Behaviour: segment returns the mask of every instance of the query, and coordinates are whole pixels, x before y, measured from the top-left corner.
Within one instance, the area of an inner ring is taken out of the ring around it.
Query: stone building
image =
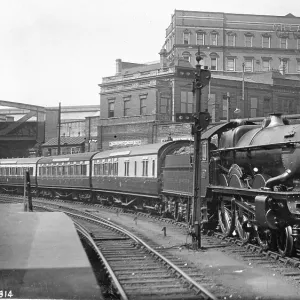
[[[198,46],[200,46],[205,65],[209,66],[212,71],[221,71],[233,73],[245,71],[247,73],[275,70],[281,69],[283,73],[300,75],[300,18],[289,14],[285,16],[259,15],[253,15],[209,12],[176,10],[171,18],[171,22],[166,31],[165,43],[167,52],[168,59],[171,60],[176,56],[183,57],[191,62],[194,67],[195,63],[195,56]]]
[[[166,31],[166,39],[164,47],[160,52],[160,62],[149,64],[135,64],[116,60],[116,75],[103,78],[100,88],[100,115],[98,133],[98,149],[108,149],[159,142],[170,136],[174,139],[190,138],[190,124],[175,123],[177,113],[195,113],[195,98],[192,92],[192,85],[194,77],[195,58],[199,45],[202,59],[201,65],[206,66],[211,70],[212,78],[209,85],[202,89],[201,108],[211,113],[212,123],[238,118],[263,118],[273,111],[288,114],[300,114],[300,19],[290,14],[286,16],[265,16],[179,11],[175,11],[170,25]],[[227,101],[227,93],[230,97]]]

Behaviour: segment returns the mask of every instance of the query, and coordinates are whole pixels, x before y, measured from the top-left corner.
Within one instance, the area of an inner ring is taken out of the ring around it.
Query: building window
[[[286,59],[280,59],[280,64],[279,69],[282,74],[288,73],[289,69],[288,71],[288,60]]]
[[[235,58],[229,58],[228,56],[227,61],[227,71],[235,71]]]
[[[196,38],[197,39],[196,42],[197,45],[205,45],[205,33],[201,32],[202,33],[197,33]]]
[[[218,45],[218,34],[214,32],[210,34],[210,44],[216,46]]]
[[[183,59],[189,61],[190,63],[190,58],[191,56],[189,52],[183,52],[182,55]]]
[[[257,98],[252,98],[250,99],[251,109],[251,118],[253,118],[257,117],[257,109],[258,107]]]
[[[270,59],[262,59],[262,71],[270,71]]]
[[[140,115],[145,115],[147,110],[146,99],[147,101],[147,95],[140,95]]]
[[[131,96],[125,96],[127,97],[123,97],[124,106],[124,110],[123,114],[124,116],[128,116],[129,115],[130,105]]]
[[[134,176],[137,176],[137,161],[135,161],[134,164]]]
[[[253,58],[246,58],[245,61],[245,72],[253,72]]]
[[[129,161],[125,161],[124,164],[124,176],[129,176]]]
[[[185,91],[181,91],[181,113],[193,113],[194,111],[194,100],[193,93],[191,92]]]
[[[280,48],[285,49],[287,49],[288,48],[287,39],[288,38],[280,38]]]
[[[227,35],[227,45],[230,46],[235,46],[236,40],[236,38],[235,34],[231,34]]]
[[[245,35],[245,47],[252,47],[253,38],[252,34],[251,36],[249,35]]]
[[[211,57],[211,70],[217,70],[217,58],[215,57]]]
[[[262,39],[262,47],[265,48],[270,48],[270,42],[271,38],[268,36],[263,36]]]
[[[183,44],[189,44],[190,42],[190,32],[187,32],[187,31],[183,33]]]
[[[209,94],[208,97],[208,112],[210,113],[213,124],[214,123],[216,119],[216,94]]]
[[[264,116],[268,115],[271,111],[271,98],[269,97],[264,97]]]
[[[115,102],[111,100],[108,102],[108,118],[114,117],[114,106]]]
[[[165,97],[161,95],[160,100],[160,113],[165,114],[168,112],[168,104],[169,98],[167,97]]]
[[[222,104],[223,108],[222,110],[223,112],[223,118],[225,118],[226,120],[227,116],[227,112],[228,108],[227,103],[228,105],[227,96],[228,95],[224,94],[222,100],[223,98],[223,106]]]
[[[142,163],[142,176],[148,176],[148,160],[143,160]]]
[[[297,60],[297,70],[295,71],[300,72],[300,60]]]

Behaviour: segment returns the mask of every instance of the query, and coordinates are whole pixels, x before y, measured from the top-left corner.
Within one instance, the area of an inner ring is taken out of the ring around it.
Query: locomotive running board
[[[289,199],[293,200],[300,199],[300,193],[298,192],[281,192],[267,191],[259,189],[247,189],[231,187],[211,185],[207,187],[208,196],[209,195],[214,194],[219,193],[217,194],[229,195],[238,194],[242,196],[255,197],[259,195],[269,196],[275,199],[283,199],[281,198]]]

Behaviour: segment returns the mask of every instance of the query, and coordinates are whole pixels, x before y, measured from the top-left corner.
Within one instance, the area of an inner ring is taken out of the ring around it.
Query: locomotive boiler
[[[253,188],[260,188],[280,191],[299,189],[300,167],[300,125],[288,125],[287,120],[283,119],[280,114],[272,114],[269,119],[264,121],[262,126],[240,126],[231,131],[224,132],[221,137],[219,149],[225,149],[222,155],[223,167],[228,168],[233,166],[241,168],[244,178],[247,179],[247,186]],[[229,182],[232,179],[228,178]]]
[[[291,255],[299,245],[300,206],[299,180],[300,176],[300,125],[289,125],[287,120],[282,118],[281,114],[273,114],[260,125],[250,124],[224,130],[219,135],[219,142],[218,149],[213,151],[210,163],[211,181],[208,190],[208,195],[217,206],[219,223],[224,234],[230,236],[235,230],[243,241],[248,241],[254,237],[263,248],[277,247],[281,255]]]

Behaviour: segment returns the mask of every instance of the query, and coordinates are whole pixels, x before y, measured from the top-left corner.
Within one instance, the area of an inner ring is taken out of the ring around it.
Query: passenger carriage
[[[160,203],[160,198],[162,175],[161,171],[165,160],[166,155],[171,153],[188,142],[184,141],[177,141],[175,142],[160,143],[154,144],[149,144],[142,146],[118,149],[98,153],[92,159],[92,184],[95,198],[99,201],[108,201],[125,206],[135,205],[139,207],[149,206],[149,209],[153,209],[155,205]]]
[[[69,155],[65,155],[44,157],[39,160],[37,166],[37,182],[39,189],[39,194],[48,197],[57,197],[73,199],[90,200],[91,196],[91,182],[90,171],[91,173],[90,165],[91,159],[97,152],[89,152],[87,153],[81,153]]]
[[[36,190],[36,163],[41,158],[14,158],[10,159],[0,159],[0,186],[3,192],[10,192],[21,193],[24,188],[24,176],[26,171],[30,171],[29,172],[31,180],[31,187]]]

